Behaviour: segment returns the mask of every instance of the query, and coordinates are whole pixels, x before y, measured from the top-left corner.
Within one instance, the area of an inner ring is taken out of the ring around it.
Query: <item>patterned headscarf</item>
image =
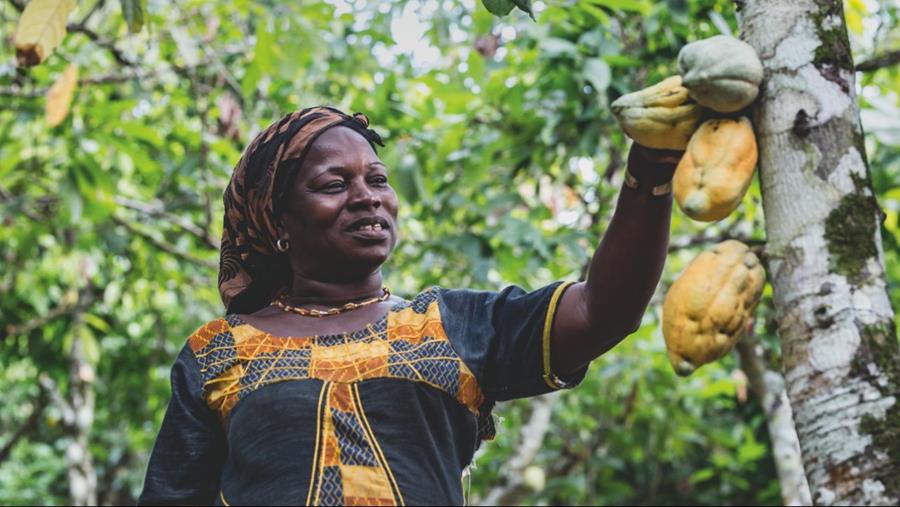
[[[381,137],[368,127],[368,118],[360,112],[350,116],[332,107],[313,107],[289,114],[269,126],[250,142],[235,168],[229,184],[224,193],[224,227],[220,250],[219,291],[228,313],[251,313],[268,304],[281,290],[289,288],[292,278],[288,257],[276,250],[278,216],[284,208],[284,200],[310,148],[319,135],[333,127],[340,126],[351,128],[366,138],[375,150],[375,143],[384,146]]]

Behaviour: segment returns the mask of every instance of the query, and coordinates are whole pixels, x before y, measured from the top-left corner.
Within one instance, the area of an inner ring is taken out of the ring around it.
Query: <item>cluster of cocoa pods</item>
[[[709,222],[724,219],[737,208],[750,185],[757,163],[757,145],[751,122],[742,112],[756,99],[763,76],[762,64],[753,48],[737,38],[721,35],[684,45],[678,56],[678,74],[645,89],[622,96],[610,106],[625,133],[637,142],[650,148],[684,150],[673,179],[674,198],[683,212],[694,220]],[[665,297],[662,326],[671,365],[679,375],[689,375],[701,365],[714,361],[728,353],[744,332],[759,301],[765,280],[764,270],[755,254],[743,243],[729,239],[694,259],[674,283]]]

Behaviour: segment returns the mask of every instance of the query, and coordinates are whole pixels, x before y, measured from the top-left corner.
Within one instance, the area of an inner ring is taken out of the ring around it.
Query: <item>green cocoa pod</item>
[[[679,53],[677,63],[679,74],[683,76],[683,83],[692,98],[701,105],[718,112],[729,113],[739,111],[752,103],[757,96],[763,76],[762,65],[754,49],[748,44],[734,37],[723,35],[718,35],[684,46]]]

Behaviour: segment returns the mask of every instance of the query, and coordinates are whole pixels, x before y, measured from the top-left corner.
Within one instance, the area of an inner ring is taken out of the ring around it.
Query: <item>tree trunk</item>
[[[759,351],[759,347],[752,335],[748,335],[736,344],[742,370],[746,373],[751,389],[762,405],[766,418],[775,463],[781,489],[782,500],[785,506],[806,506],[812,503],[810,491],[804,472],[799,441],[792,417],[793,413],[784,386],[784,380],[782,375],[767,368]]]
[[[70,416],[66,421],[66,427],[72,438],[66,451],[68,470],[70,501],[72,505],[97,505],[97,479],[89,446],[89,438],[94,419],[95,401],[93,389],[94,371],[86,357],[80,334],[83,321],[80,314],[76,314],[74,329],[75,336],[70,358],[70,368],[68,402]]]
[[[765,77],[753,116],[760,152],[759,163],[767,237],[767,252],[782,345],[783,369],[813,501],[817,504],[899,504],[900,498],[900,352],[886,287],[879,223],[881,214],[872,191],[855,93],[854,73],[841,2],[821,0],[745,0],[737,3],[742,17],[742,37],[754,47],[764,63]]]
[[[522,499],[531,491],[542,489],[529,482],[526,477],[526,470],[531,466],[542,446],[545,436],[551,428],[551,419],[554,406],[561,393],[555,392],[540,397],[534,398],[531,403],[532,411],[527,423],[523,425],[519,433],[521,438],[517,452],[509,459],[504,468],[504,478],[503,482],[488,492],[483,500],[478,500],[477,505],[514,505],[521,504]]]

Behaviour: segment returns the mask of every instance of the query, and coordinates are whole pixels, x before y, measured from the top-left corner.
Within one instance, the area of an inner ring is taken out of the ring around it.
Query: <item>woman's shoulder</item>
[[[196,353],[205,348],[217,345],[223,345],[227,342],[233,341],[233,336],[235,329],[243,323],[239,317],[235,314],[230,314],[207,321],[190,334],[187,339],[187,344],[192,351]]]

